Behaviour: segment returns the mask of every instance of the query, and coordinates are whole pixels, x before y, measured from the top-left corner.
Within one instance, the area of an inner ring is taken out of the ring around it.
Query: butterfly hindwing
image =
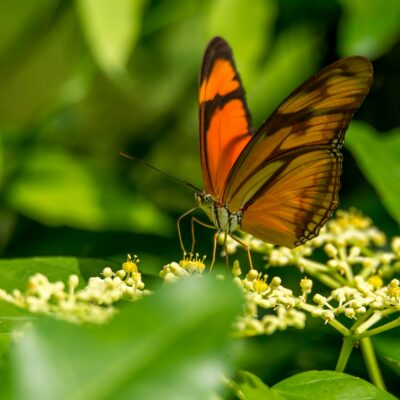
[[[201,164],[205,187],[205,191],[213,196],[217,201],[221,198],[226,182],[227,177],[237,158],[251,137],[252,131],[249,112],[246,104],[244,90],[233,60],[232,51],[229,46],[222,38],[216,37],[209,44],[206,50],[201,71],[199,97],[199,120]]]
[[[250,199],[244,210],[241,225],[243,230],[266,242],[291,247],[298,245],[316,236],[320,228],[330,217],[333,211],[339,203],[337,195],[340,184],[339,180],[341,171],[341,155],[333,152],[327,147],[312,147],[308,149],[294,150],[278,157],[269,165],[275,169],[273,173]]]

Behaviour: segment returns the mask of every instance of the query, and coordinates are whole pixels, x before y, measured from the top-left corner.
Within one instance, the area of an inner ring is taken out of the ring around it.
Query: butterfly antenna
[[[184,180],[182,180],[163,171],[143,160],[131,155],[125,153],[121,151],[118,153],[123,157],[127,159],[139,162],[144,165],[150,168],[167,177],[170,179],[175,181],[181,184],[183,184],[195,190],[196,191],[200,192],[201,190],[189,182]]]

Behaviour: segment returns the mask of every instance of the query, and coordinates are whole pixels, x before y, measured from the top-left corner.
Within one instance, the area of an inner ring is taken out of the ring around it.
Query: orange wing
[[[222,38],[216,37],[209,43],[204,56],[200,80],[199,103],[200,142],[201,164],[204,183],[206,192],[212,195],[217,202],[222,196],[228,174],[241,152],[252,136],[252,131],[249,112],[246,104],[244,90],[233,60],[232,50]]]
[[[304,242],[317,235],[322,225],[327,221],[338,204],[338,195],[342,156],[340,152],[345,133],[353,114],[363,101],[372,83],[372,67],[368,60],[362,57],[350,57],[335,62],[319,72],[301,86],[281,104],[275,112],[262,126],[243,150],[229,174],[222,201],[228,204],[229,212],[243,211],[241,226],[243,230],[267,242],[292,247]]]
[[[264,241],[270,243],[290,247],[296,246],[316,236],[320,228],[330,217],[333,211],[339,203],[337,193],[340,186],[339,180],[341,172],[341,155],[332,151],[326,147],[305,148],[291,151],[279,157],[270,165],[275,171],[245,206],[241,224],[243,230]]]

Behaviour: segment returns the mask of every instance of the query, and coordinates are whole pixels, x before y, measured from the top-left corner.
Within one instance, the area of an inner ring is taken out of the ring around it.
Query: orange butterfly
[[[353,114],[362,103],[372,83],[372,66],[366,58],[358,56],[344,58],[324,68],[296,89],[261,126],[254,134],[243,87],[234,63],[232,51],[226,41],[216,36],[208,45],[203,60],[200,80],[199,103],[200,151],[204,190],[195,192],[196,205],[204,211],[217,229],[214,239],[213,263],[217,237],[221,231],[230,236],[235,230],[240,229],[268,243],[290,247],[295,247],[317,236],[320,229],[328,220],[338,205],[338,194],[342,164],[341,149],[345,133]],[[180,219],[190,213],[193,209],[183,215],[178,221],[178,229],[183,249],[179,226]],[[194,221],[201,222],[192,218],[192,235]]]

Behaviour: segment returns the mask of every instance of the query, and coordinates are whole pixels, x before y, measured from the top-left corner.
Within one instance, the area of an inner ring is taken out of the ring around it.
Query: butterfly
[[[360,107],[370,88],[373,74],[370,62],[365,57],[355,56],[344,58],[329,65],[307,80],[285,99],[257,131],[253,131],[250,114],[246,103],[245,92],[235,65],[231,48],[222,37],[214,37],[207,46],[202,64],[199,89],[199,133],[201,168],[205,188],[195,192],[196,207],[204,210],[217,231],[214,240],[214,261],[217,235],[222,232],[230,236],[239,229],[265,242],[288,247],[295,247],[317,236],[321,227],[326,223],[338,205],[338,195],[342,165],[341,149],[346,131],[354,112]]]

